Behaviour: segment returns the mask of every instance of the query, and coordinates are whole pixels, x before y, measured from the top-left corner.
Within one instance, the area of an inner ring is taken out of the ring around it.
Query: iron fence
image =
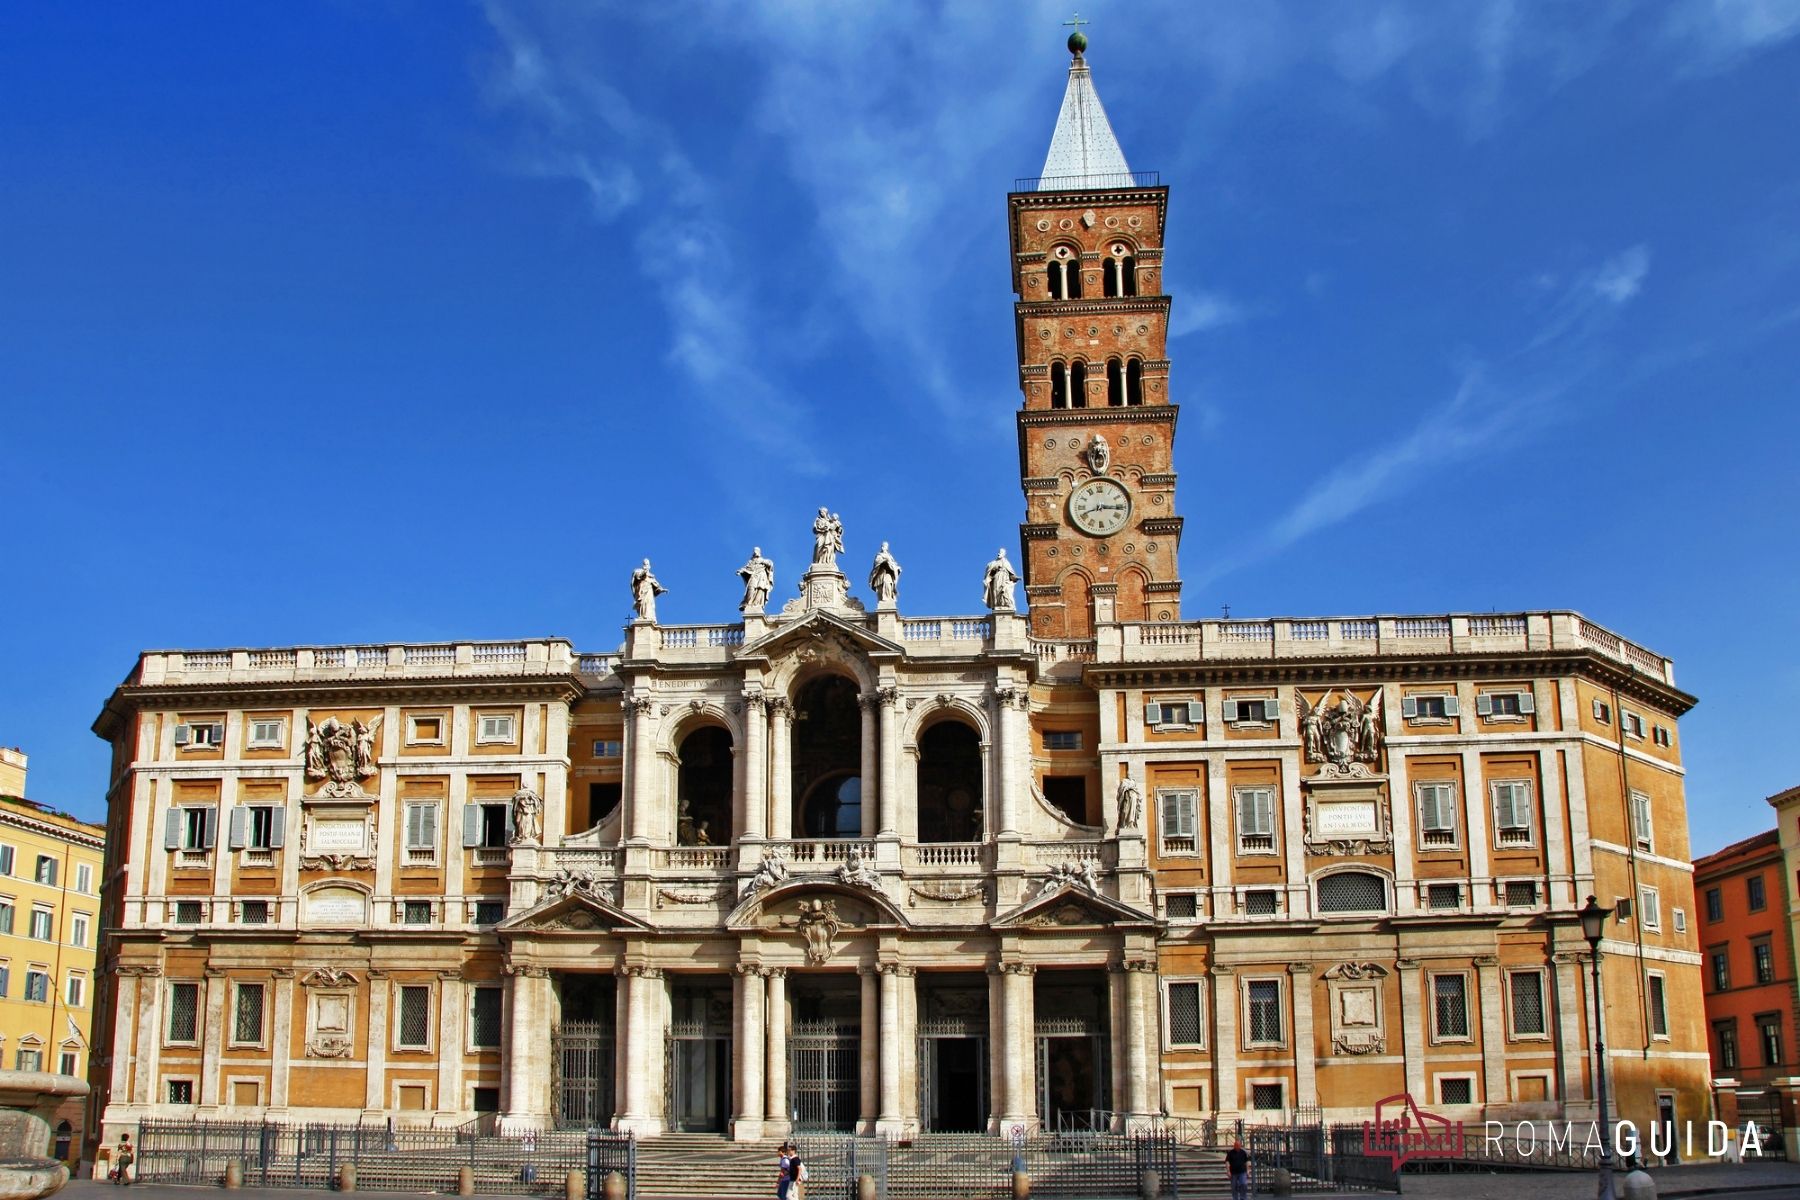
[[[1231,1140],[1241,1140],[1252,1161],[1252,1185],[1257,1192],[1274,1191],[1273,1171],[1286,1170],[1289,1189],[1294,1193],[1369,1190],[1400,1191],[1399,1173],[1390,1157],[1368,1153],[1362,1125],[1244,1126],[1240,1122]]]
[[[1161,1197],[1178,1198],[1181,1194],[1181,1165],[1176,1144],[1164,1137],[1082,1132],[1069,1134],[1048,1133],[1006,1140],[980,1135],[933,1134],[879,1148],[881,1175],[877,1176],[882,1196],[933,1198],[942,1197],[994,1198],[1011,1196],[1013,1171],[1019,1168],[1030,1176],[1032,1195],[1045,1197],[1142,1196],[1148,1172],[1157,1172]],[[824,1194],[854,1196],[855,1177],[846,1180],[851,1190]]]

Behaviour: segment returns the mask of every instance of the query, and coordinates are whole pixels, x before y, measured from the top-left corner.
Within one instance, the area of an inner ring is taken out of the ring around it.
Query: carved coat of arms
[[[1366,774],[1365,764],[1377,762],[1381,738],[1373,707],[1379,700],[1379,693],[1367,703],[1346,691],[1334,707],[1329,690],[1317,705],[1309,705],[1303,696],[1299,698],[1301,732],[1307,761],[1326,765],[1341,774]]]
[[[309,718],[305,746],[305,772],[308,779],[326,781],[318,794],[331,797],[364,795],[360,781],[376,774],[375,733],[380,724],[380,716],[367,723],[359,719],[346,723],[329,716],[325,721],[316,724]]]

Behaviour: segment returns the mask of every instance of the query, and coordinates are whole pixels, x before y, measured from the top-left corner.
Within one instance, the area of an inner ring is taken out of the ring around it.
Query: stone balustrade
[[[273,683],[446,676],[457,677],[570,674],[577,668],[572,644],[561,639],[506,642],[471,642],[212,650],[158,651],[143,653],[128,683],[145,686],[209,683]]]

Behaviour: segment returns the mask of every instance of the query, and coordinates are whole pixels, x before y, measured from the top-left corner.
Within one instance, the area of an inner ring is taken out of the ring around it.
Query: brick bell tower
[[[1092,637],[1096,623],[1180,620],[1178,549],[1183,520],[1176,516],[1172,451],[1178,408],[1169,401],[1166,347],[1169,300],[1160,287],[1167,191],[1154,173],[1131,172],[1096,94],[1084,55],[1088,40],[1078,30],[1067,39],[1072,58],[1065,95],[1041,178],[1019,181],[1008,202],[1022,407],[1017,417],[1025,519],[1021,526],[1023,573],[1033,636],[1077,638]]]

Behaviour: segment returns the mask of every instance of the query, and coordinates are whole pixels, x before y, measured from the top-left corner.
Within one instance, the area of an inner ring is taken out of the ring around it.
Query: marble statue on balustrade
[[[531,788],[521,788],[512,798],[514,832],[512,846],[538,846],[542,841],[542,799]]]
[[[847,852],[845,863],[836,871],[837,879],[846,885],[864,887],[879,891],[882,886],[881,876],[872,863],[865,859],[859,847],[852,845]]]
[[[740,888],[740,900],[757,892],[778,886],[788,878],[788,867],[784,856],[779,849],[765,851],[756,871]]]
[[[902,569],[889,550],[889,542],[883,541],[873,563],[869,578],[869,586],[880,607],[892,607],[896,604],[898,577]]]
[[[814,544],[812,566],[836,569],[836,556],[844,550],[842,523],[838,515],[821,506],[813,524]]]
[[[760,547],[753,547],[752,558],[737,572],[744,582],[745,594],[739,610],[748,613],[758,613],[764,609],[774,586],[774,563],[763,556]]]
[[[666,592],[652,572],[650,561],[647,557],[631,575],[631,588],[635,620],[655,622],[656,597]]]
[[[1118,814],[1118,825],[1121,830],[1139,828],[1143,819],[1143,797],[1142,792],[1135,780],[1128,773],[1120,780],[1116,794]]]
[[[988,608],[995,612],[1016,612],[1014,588],[1020,578],[1007,558],[1005,549],[1000,547],[997,557],[986,566],[984,577],[984,599]]]
[[[1091,857],[1085,857],[1078,860],[1058,862],[1050,868],[1038,891],[1039,896],[1047,895],[1064,886],[1075,887],[1096,896],[1100,894],[1098,875],[1099,863]]]

